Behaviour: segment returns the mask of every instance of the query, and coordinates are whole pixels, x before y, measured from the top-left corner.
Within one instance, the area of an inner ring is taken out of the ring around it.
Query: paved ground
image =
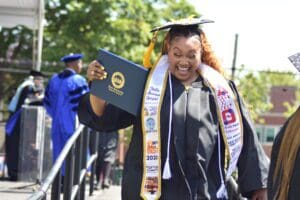
[[[34,185],[33,183],[21,182],[0,181],[0,199],[3,200],[25,200],[29,198],[34,192],[38,187],[38,185]],[[105,190],[95,191],[93,195],[91,196],[86,195],[86,200],[121,200],[121,187],[119,186],[111,186],[110,189]],[[86,194],[88,194],[88,188],[87,186]]]
[[[38,188],[40,186],[30,182],[13,182],[2,179],[2,172],[3,168],[4,156],[2,152],[4,152],[4,124],[0,122],[0,200],[27,200]],[[119,186],[111,186],[110,189],[104,190],[94,191],[94,193],[92,196],[88,196],[89,192],[89,188],[87,183],[86,188],[86,200],[121,200],[121,187]],[[47,197],[47,199],[51,199],[49,198]]]
[[[94,196],[89,197],[89,200],[121,200],[121,187],[119,186],[112,186],[110,189],[102,191],[96,191]]]

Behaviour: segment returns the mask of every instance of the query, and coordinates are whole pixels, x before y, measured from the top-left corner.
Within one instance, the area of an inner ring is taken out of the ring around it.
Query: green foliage
[[[260,120],[258,117],[260,113],[263,113],[267,111],[272,108],[272,106],[268,101],[268,95],[270,91],[270,86],[267,85],[265,81],[266,76],[261,76],[261,74],[249,73],[240,78],[239,76],[238,86],[239,90],[249,109],[252,117],[255,121]]]
[[[83,1],[73,0],[47,0],[45,3],[45,17],[46,25],[44,29],[43,54],[43,60],[52,62],[54,61],[59,62],[60,57],[71,52],[81,52],[85,54],[85,61],[88,62],[97,57],[97,50],[100,48],[105,48],[135,62],[141,63],[143,55],[152,35],[149,31],[155,26],[159,25],[167,20],[194,15],[198,15],[192,5],[188,4],[186,0],[93,0],[87,0]],[[9,46],[15,45],[12,59],[32,59],[32,52],[33,36],[34,32],[21,25],[11,29],[0,29],[0,57],[6,57],[6,53]],[[50,70],[58,71],[61,68],[55,68]]]
[[[33,35],[32,31],[27,28],[23,26],[17,26],[13,28],[0,28],[0,57],[2,58],[6,58],[7,56],[11,59],[18,59],[22,58],[31,59],[32,57],[32,45]],[[7,54],[11,54],[10,56]]]
[[[292,105],[288,102],[284,102],[283,104],[286,108],[287,110],[284,114],[284,116],[288,118],[289,117],[296,111],[299,106],[299,104],[295,103],[296,104]]]
[[[168,21],[173,18],[173,19],[186,18],[184,17],[195,16],[200,16],[200,14],[195,11],[192,5],[186,3],[186,0],[176,0],[174,4],[174,0],[167,0],[166,3],[166,5],[162,13],[163,19],[167,20]]]
[[[62,55],[72,52],[83,52],[85,55],[85,61],[89,62],[97,57],[97,49],[104,48],[135,62],[141,63],[143,55],[151,37],[150,31],[153,26],[158,24],[166,19],[168,14],[168,19],[181,16],[191,15],[196,13],[193,7],[184,0],[178,1],[156,0],[108,0],[104,1],[94,0],[79,1],[69,0],[50,0],[46,6],[46,19],[48,24],[45,28],[44,47],[48,47],[43,50],[44,59],[49,60],[56,60]]]
[[[193,6],[187,3],[187,0],[86,0],[82,1],[76,0],[45,0],[45,21],[42,58],[44,62],[42,66],[42,71],[52,73],[60,71],[65,66],[59,60],[62,56],[70,53],[81,52],[85,55],[84,61],[87,63],[97,58],[97,52],[99,48],[104,48],[135,62],[142,64],[142,58],[152,36],[150,32],[151,28],[160,25],[167,20],[179,18],[197,14]],[[32,60],[34,32],[23,26],[18,26],[10,29],[0,27],[0,58],[6,58],[10,46],[11,59]],[[7,76],[0,73],[0,78],[4,80],[4,76],[6,85],[0,85],[1,92],[13,85],[16,86],[19,81],[13,81],[13,75]],[[45,61],[56,62],[55,66],[52,64],[46,66]],[[30,68],[29,64],[26,69]],[[160,48],[158,44],[156,48]]]
[[[300,101],[299,88],[299,77],[291,73],[283,73],[267,71],[256,72],[252,72],[244,73],[244,67],[243,65],[237,73],[237,78],[236,82],[238,86],[239,90],[249,109],[252,117],[254,120],[260,123],[265,123],[259,117],[259,115],[268,111],[273,107],[269,99],[270,94],[270,90],[272,86],[295,86],[298,90],[297,101]],[[285,104],[288,110],[287,115],[294,111],[297,107],[297,103],[295,101],[295,105],[290,105],[286,102]]]

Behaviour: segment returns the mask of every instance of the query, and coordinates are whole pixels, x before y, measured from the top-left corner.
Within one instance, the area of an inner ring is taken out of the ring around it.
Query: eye
[[[180,57],[181,55],[178,53],[174,53],[175,58],[176,57]]]
[[[190,55],[187,57],[190,59],[195,59],[196,57],[196,55],[194,54]]]

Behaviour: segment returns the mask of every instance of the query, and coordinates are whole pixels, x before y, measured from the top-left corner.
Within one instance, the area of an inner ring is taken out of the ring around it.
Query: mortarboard
[[[153,67],[150,61],[150,57],[154,47],[154,45],[156,41],[157,35],[160,30],[164,30],[175,27],[186,27],[188,28],[198,26],[202,24],[209,23],[214,23],[214,21],[207,19],[202,19],[198,18],[188,17],[189,18],[185,18],[177,20],[173,20],[164,24],[164,25],[156,27],[149,32],[154,32],[154,34],[152,39],[144,55],[143,59],[143,63],[144,67],[149,68]]]
[[[61,61],[66,63],[69,62],[81,59],[82,57],[83,59],[83,54],[76,53],[78,54],[69,54],[61,58]]]
[[[163,30],[177,26],[190,26],[199,25],[207,23],[214,23],[214,21],[206,19],[194,18],[185,18],[183,19],[175,20],[168,22],[165,24],[161,26],[155,28],[151,30],[151,32],[160,31],[158,30]]]
[[[299,53],[289,56],[288,58],[291,62],[296,68],[300,73],[300,51]]]
[[[29,72],[30,75],[35,77],[39,76],[42,77],[46,77],[46,75],[39,71],[34,70],[30,70],[30,74]]]

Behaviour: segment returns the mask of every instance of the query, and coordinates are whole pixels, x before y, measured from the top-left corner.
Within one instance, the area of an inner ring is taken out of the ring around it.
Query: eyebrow
[[[182,51],[181,50],[180,48],[175,46],[175,47],[172,48],[175,49]]]
[[[193,54],[197,53],[197,51],[192,49],[193,50],[188,51],[188,53],[193,53]],[[174,46],[176,47],[173,47],[173,50],[177,49],[178,50],[181,52],[183,51],[178,47]]]

